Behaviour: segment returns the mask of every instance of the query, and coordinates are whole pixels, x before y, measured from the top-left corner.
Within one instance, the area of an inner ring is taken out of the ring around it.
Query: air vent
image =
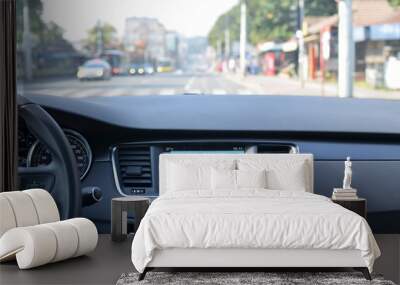
[[[120,187],[123,192],[128,195],[137,194],[145,194],[147,189],[148,188],[152,188],[152,176],[151,159],[150,146],[120,145],[116,152],[116,163],[119,176]]]
[[[298,151],[297,147],[294,145],[288,144],[273,143],[269,144],[262,144],[257,146],[257,152],[260,153],[297,153]]]

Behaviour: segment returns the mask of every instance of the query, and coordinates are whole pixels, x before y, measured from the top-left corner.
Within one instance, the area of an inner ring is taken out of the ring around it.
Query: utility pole
[[[304,88],[304,82],[305,78],[304,69],[304,37],[303,32],[304,10],[304,0],[298,0],[298,17],[297,30],[296,35],[298,39],[298,74],[301,85],[301,88]]]
[[[30,20],[29,13],[28,0],[24,0],[23,5],[23,45],[25,66],[25,76],[27,80],[31,80],[32,78],[32,44],[30,26]]]
[[[225,44],[225,52],[224,50],[225,55],[225,59],[227,59],[228,60],[230,56],[230,33],[229,26],[230,22],[228,16],[225,16],[225,30],[224,34],[225,38],[224,40]]]
[[[222,55],[222,44],[221,40],[218,39],[217,42],[217,58],[220,59],[221,59]]]
[[[96,36],[97,44],[97,51],[96,51],[98,56],[100,56],[102,54],[103,50],[103,38],[101,22],[99,19],[97,22],[97,29],[96,27],[97,32]]]
[[[241,8],[240,29],[240,71],[242,76],[245,76],[246,72],[246,55],[247,35],[247,27],[246,11],[247,9],[245,0],[241,0]]]
[[[225,31],[225,58],[228,59],[229,59],[230,55],[230,32],[228,28]]]
[[[352,12],[352,0],[339,0],[338,3],[339,25],[338,46],[338,85],[339,97],[348,98],[353,97],[353,82],[354,60],[354,46],[353,35]]]

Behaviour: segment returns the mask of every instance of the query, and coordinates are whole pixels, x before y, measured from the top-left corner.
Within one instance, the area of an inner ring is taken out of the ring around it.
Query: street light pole
[[[247,9],[245,0],[241,0],[241,8],[240,29],[240,69],[241,75],[245,76],[246,70],[246,54],[247,36],[246,31],[247,29],[246,24],[247,26],[246,11]]]
[[[23,48],[24,52],[25,68],[25,76],[27,80],[31,80],[32,78],[32,45],[30,27],[30,20],[29,13],[28,0],[24,0],[23,5]]]
[[[230,55],[230,32],[228,28],[225,31],[225,58],[228,59],[229,59]]]
[[[353,82],[354,60],[354,46],[353,35],[352,12],[352,0],[339,0],[338,3],[339,25],[338,46],[338,85],[339,97],[348,98],[353,96]]]
[[[97,22],[97,31],[96,35],[97,45],[97,54],[99,57],[102,53],[103,49],[103,40],[102,27],[101,22],[99,19]]]
[[[304,11],[304,0],[298,0],[298,21],[297,28],[298,48],[298,74],[302,89],[304,86],[305,75],[304,68],[305,61],[304,58],[304,38],[303,31]]]
[[[220,39],[218,39],[217,42],[217,50],[216,55],[217,53],[217,58],[220,60],[222,56],[222,43]]]
[[[230,56],[230,32],[229,27],[230,21],[229,16],[225,16],[225,29],[224,34],[225,40],[224,38],[225,46],[225,52],[224,50],[225,55],[225,59],[228,60]]]

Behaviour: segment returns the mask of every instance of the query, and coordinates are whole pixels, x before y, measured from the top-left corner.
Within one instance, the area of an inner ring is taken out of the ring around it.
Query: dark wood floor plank
[[[79,257],[72,259],[51,264],[28,270],[19,270],[16,262],[11,262],[0,264],[0,285],[19,284],[111,284],[115,284],[122,273],[135,271],[130,258],[132,237],[123,242],[118,243],[112,242],[110,235],[100,235],[98,245],[95,251],[86,256]]]

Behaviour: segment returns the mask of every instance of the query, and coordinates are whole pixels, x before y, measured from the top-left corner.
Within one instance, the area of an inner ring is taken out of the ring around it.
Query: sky
[[[98,20],[112,24],[117,30],[119,35],[123,36],[125,19],[132,16],[156,18],[169,30],[173,30],[178,32],[185,36],[206,36],[219,16],[238,3],[238,0],[42,0],[44,5],[43,17],[45,21],[53,21],[65,29],[65,37],[69,40],[75,42],[79,41],[85,37],[88,30],[95,25]]]

